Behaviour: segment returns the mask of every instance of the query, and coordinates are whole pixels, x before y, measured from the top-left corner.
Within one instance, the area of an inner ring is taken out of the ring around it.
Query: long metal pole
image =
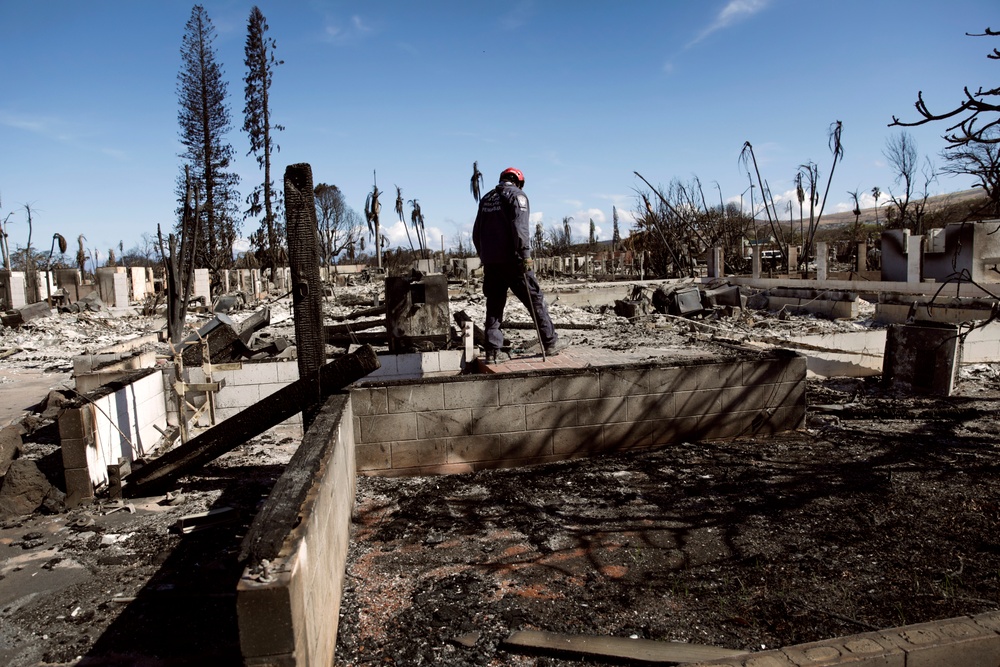
[[[527,270],[523,274],[523,276],[528,300],[531,305],[529,309],[536,333],[537,338],[541,352],[543,362],[546,361],[545,349],[540,332],[540,328],[531,297],[531,292],[529,284]]]

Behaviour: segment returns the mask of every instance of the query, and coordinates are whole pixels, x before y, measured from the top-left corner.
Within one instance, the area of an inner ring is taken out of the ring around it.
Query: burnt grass
[[[573,657],[532,653],[503,644],[510,632],[523,629],[689,642],[753,651],[1000,609],[1000,488],[997,484],[999,388],[995,380],[965,382],[952,397],[913,397],[886,392],[876,381],[809,380],[807,428],[775,437],[681,444],[667,448],[528,468],[410,479],[360,478],[337,648],[337,664],[562,665],[581,664]]]

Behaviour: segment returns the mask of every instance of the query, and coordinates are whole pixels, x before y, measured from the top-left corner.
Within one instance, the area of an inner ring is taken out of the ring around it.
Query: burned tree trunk
[[[299,163],[286,167],[284,183],[286,216],[299,376],[301,380],[314,388],[314,397],[303,409],[303,426],[308,427],[320,406],[319,387],[319,371],[325,360],[325,339],[322,324],[322,288],[318,263],[317,222],[311,168],[308,163]]]
[[[180,248],[178,248],[175,234],[169,234],[165,252],[162,231],[157,227],[159,246],[166,277],[167,323],[168,336],[172,344],[177,345],[182,341],[188,303],[193,285],[194,260],[198,233],[198,223],[199,195],[197,185],[193,184],[190,175],[189,167],[185,164],[185,196],[182,215]]]

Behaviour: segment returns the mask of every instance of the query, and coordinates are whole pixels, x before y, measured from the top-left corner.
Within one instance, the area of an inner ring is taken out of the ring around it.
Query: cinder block
[[[552,391],[551,387],[553,379],[550,375],[540,377],[507,377],[499,380],[499,405],[520,405],[533,403],[552,402]]]
[[[289,384],[299,379],[298,362],[282,361],[280,362],[273,362],[276,374],[276,381],[283,383]]]
[[[716,414],[704,415],[699,421],[700,433],[702,438],[711,439],[731,438],[746,434],[748,431],[752,413],[740,412],[723,412]]]
[[[356,466],[359,471],[366,471],[388,469],[392,467],[390,446],[386,443],[375,443],[371,444],[360,444],[355,446]]]
[[[397,360],[400,355],[392,354],[381,354],[377,356],[381,367],[368,375],[367,378],[372,378],[378,376],[395,376],[399,374]]]
[[[447,463],[461,463],[487,461],[494,461],[500,458],[500,440],[498,435],[493,434],[489,435],[468,436],[448,439],[448,448]]]
[[[499,384],[498,380],[481,380],[443,383],[444,397],[444,407],[448,409],[495,406],[499,406]]]
[[[404,377],[419,377],[425,372],[435,372],[440,370],[440,364],[439,359],[436,353],[409,353],[397,355],[397,374]]]
[[[612,423],[627,421],[627,399],[623,396],[617,396],[608,398],[581,400],[576,402],[577,421],[579,425]]]
[[[682,428],[684,424],[683,420],[671,419],[656,419],[650,420],[651,434],[651,442],[655,446],[674,444],[683,440]]]
[[[390,444],[392,465],[394,469],[441,465],[448,462],[448,448],[443,439],[423,439],[406,442],[394,442]]]
[[[602,425],[583,426],[559,429],[552,433],[552,448],[554,454],[597,453],[604,451],[604,429]]]
[[[642,369],[636,369],[602,368],[599,375],[600,397],[609,397],[644,394],[649,394],[648,370]]]
[[[417,419],[415,413],[403,413],[405,414],[364,416],[360,417],[360,437],[357,441],[361,443],[388,442],[406,440],[414,440],[417,436]]]
[[[443,385],[436,383],[428,383],[424,384],[408,384],[397,386],[387,387],[388,413],[417,412],[433,410],[439,410],[444,408],[444,396]]]
[[[743,386],[724,390],[724,397],[723,406],[726,411],[733,410],[747,411],[768,408],[786,407],[792,405],[805,404],[805,382],[793,383],[785,383]]]
[[[524,407],[516,404],[516,406],[509,406],[477,408],[472,408],[472,434],[501,433],[523,431],[526,427]]]
[[[61,438],[60,447],[64,469],[83,468],[88,468],[88,440],[79,438],[70,438],[72,439]]]
[[[241,650],[244,657],[262,658],[266,656],[292,654],[295,650],[294,612],[289,593],[287,575],[281,574],[276,582],[269,584],[259,584],[245,577],[238,584],[236,600]]]
[[[279,383],[269,383],[265,384],[259,384],[258,387],[259,400],[262,400],[286,387],[287,385]]]
[[[723,410],[723,391],[719,389],[707,389],[709,390],[678,392],[674,394],[675,416],[680,417],[689,417],[707,414],[717,414]]]
[[[68,498],[72,497],[80,500],[89,499],[94,497],[94,486],[92,481],[90,472],[88,468],[78,468],[74,469],[64,469],[64,475],[66,486],[66,492]]]
[[[85,421],[86,418],[85,413],[89,412],[91,406],[87,405],[80,408],[66,409],[58,416],[58,427],[61,440],[74,440],[87,439],[92,432],[92,421],[90,429]]]
[[[415,413],[417,437],[421,439],[427,438],[463,436],[472,434],[472,411],[469,407],[464,409],[444,410],[422,413]]]
[[[785,382],[796,382],[804,379],[806,375],[806,358],[799,356],[782,359],[747,361],[742,362],[743,374],[743,384],[748,385]]]
[[[674,394],[650,394],[638,396],[630,396],[626,398],[626,416],[628,421],[635,421],[671,418],[675,416]]]
[[[239,384],[267,384],[279,382],[278,363],[270,362],[262,363],[249,363],[243,364],[242,370],[237,373],[237,377],[233,380]]]
[[[388,413],[387,387],[375,387],[375,388],[363,387],[359,388],[355,388],[350,391],[352,409],[354,416],[364,416],[384,414]]]
[[[253,384],[241,386],[227,386],[216,394],[216,406],[222,408],[243,408],[251,406],[260,400],[260,390],[258,385]]]
[[[576,426],[578,412],[572,402],[561,402],[557,403],[551,403],[529,404],[524,406],[525,423],[528,430],[557,429]]]
[[[558,376],[552,378],[551,390],[553,401],[565,401],[600,398],[600,382],[597,373],[588,373],[584,375]]]
[[[704,364],[671,368],[655,368],[650,370],[650,393],[662,393],[714,389],[742,384],[742,369],[739,362],[725,362],[727,363]]]
[[[505,433],[497,436],[499,448],[499,459],[503,461],[508,465],[514,465],[514,461],[544,457],[552,455],[552,439],[550,431],[523,431],[516,433]]]
[[[756,413],[746,413],[750,418],[749,428],[747,432],[759,435],[772,435],[779,432],[797,429],[804,425],[805,415],[804,406],[792,406],[792,407],[762,410]]]
[[[607,424],[603,426],[604,444],[606,451],[618,451],[639,448],[647,448],[652,446],[652,422],[646,421],[639,422],[628,422],[616,424]]]

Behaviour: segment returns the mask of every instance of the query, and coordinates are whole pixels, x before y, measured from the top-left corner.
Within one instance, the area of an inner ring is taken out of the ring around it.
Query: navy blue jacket
[[[482,197],[473,230],[473,242],[483,264],[497,264],[518,262],[530,257],[530,239],[529,206],[528,198],[521,189],[514,184],[504,180],[492,190]]]

